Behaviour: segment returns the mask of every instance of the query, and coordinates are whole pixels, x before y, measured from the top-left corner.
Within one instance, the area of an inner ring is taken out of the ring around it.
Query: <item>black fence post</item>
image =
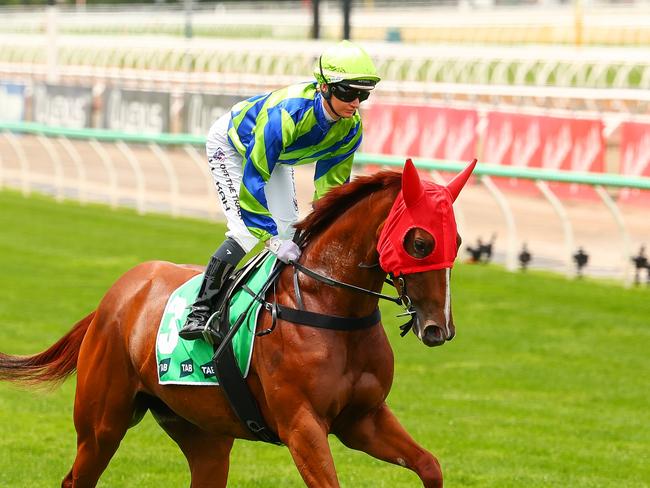
[[[320,39],[320,0],[311,0],[312,8],[313,19],[312,30],[312,39]]]
[[[343,22],[344,20],[343,29],[343,39],[350,39],[351,35],[351,23],[350,25],[351,7],[352,5],[351,0],[342,0],[343,14]]]

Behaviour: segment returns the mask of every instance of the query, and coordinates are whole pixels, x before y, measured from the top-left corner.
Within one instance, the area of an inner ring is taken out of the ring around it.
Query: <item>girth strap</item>
[[[228,343],[220,356],[214,358],[214,364],[221,388],[238,418],[258,439],[272,444],[281,445],[281,441],[277,435],[267,424],[237,364],[232,347],[232,343]]]
[[[266,304],[276,308],[276,315],[278,319],[284,320],[292,323],[326,329],[345,331],[350,331],[366,329],[379,323],[381,319],[381,314],[379,308],[375,309],[370,315],[363,317],[356,318],[333,316],[302,310],[295,309],[278,304]]]
[[[269,443],[280,445],[281,441],[277,435],[267,424],[260,410],[256,400],[242,375],[236,362],[232,346],[232,337],[242,325],[248,312],[255,301],[262,303],[265,293],[278,276],[284,265],[277,262],[265,284],[259,292],[253,296],[254,300],[250,303],[248,307],[238,318],[233,326],[227,332],[217,348],[213,357],[213,362],[221,388],[236,415],[255,437]],[[226,313],[224,323],[226,330],[229,325]]]

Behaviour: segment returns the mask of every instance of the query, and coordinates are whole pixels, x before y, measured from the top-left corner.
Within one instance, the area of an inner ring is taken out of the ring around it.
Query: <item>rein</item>
[[[411,300],[407,293],[406,286],[406,282],[402,276],[397,278],[400,286],[400,295],[395,297],[377,292],[354,285],[340,281],[317,272],[297,262],[289,263],[295,268],[296,272],[294,275],[294,286],[299,303],[302,302],[298,284],[297,275],[298,271],[314,279],[330,286],[342,288],[365,294],[392,302],[404,307],[405,311],[396,317],[410,316],[410,320],[406,323],[400,326],[400,336],[404,337],[413,326],[416,319],[416,312],[412,305]],[[391,279],[386,278],[385,282],[398,289],[391,274]]]
[[[404,294],[397,297],[394,297],[370,290],[337,280],[319,273],[296,262],[292,262],[291,265],[293,265],[297,270],[310,277],[331,286],[338,287],[366,294],[375,297],[393,302],[399,305],[410,304],[410,299]],[[387,280],[387,282],[393,286],[395,286],[393,282]]]

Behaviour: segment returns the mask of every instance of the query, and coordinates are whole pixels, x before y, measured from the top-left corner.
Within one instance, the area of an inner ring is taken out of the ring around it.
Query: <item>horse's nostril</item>
[[[436,326],[427,326],[424,330],[422,337],[422,342],[426,345],[430,347],[442,345],[445,341],[445,336],[443,331],[440,327]]]

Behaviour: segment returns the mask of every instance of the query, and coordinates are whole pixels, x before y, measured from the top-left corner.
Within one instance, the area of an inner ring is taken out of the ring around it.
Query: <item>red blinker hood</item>
[[[381,231],[377,247],[380,258],[380,264],[383,270],[395,276],[425,271],[452,267],[457,254],[457,229],[452,205],[469,178],[476,165],[476,158],[445,187],[429,181],[422,181],[412,161],[408,159],[405,164],[402,177],[402,189],[397,197]],[[409,255],[404,247],[404,242],[407,232],[414,228],[421,228],[433,236],[435,243],[432,253],[423,258],[416,258]]]

